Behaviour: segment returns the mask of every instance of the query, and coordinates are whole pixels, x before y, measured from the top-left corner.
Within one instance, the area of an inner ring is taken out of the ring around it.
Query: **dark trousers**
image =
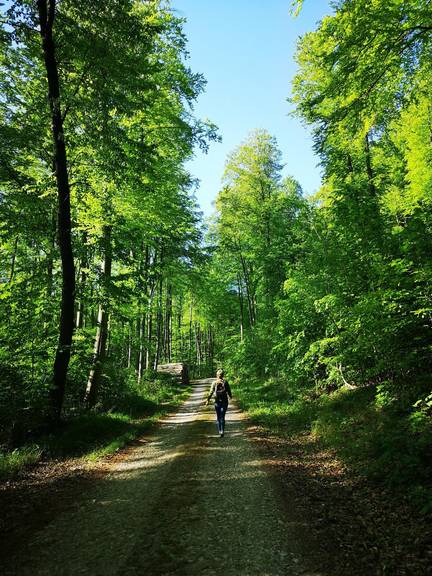
[[[216,401],[215,405],[215,409],[217,417],[218,429],[219,433],[224,432],[225,426],[225,415],[228,407],[228,403],[217,403]]]

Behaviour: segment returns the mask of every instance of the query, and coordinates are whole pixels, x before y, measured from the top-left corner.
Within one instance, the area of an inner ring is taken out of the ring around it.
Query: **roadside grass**
[[[86,462],[93,462],[104,456],[114,453],[146,431],[165,414],[171,411],[189,395],[191,387],[168,382],[159,382],[154,387],[150,386],[146,389],[146,397],[133,393],[118,400],[115,406],[108,412],[91,411],[66,420],[55,433],[40,436],[29,443],[10,452],[0,453],[0,480],[7,480],[17,476],[25,469],[41,460],[65,460],[69,458],[79,458]]]
[[[308,433],[323,446],[334,450],[338,457],[354,471],[374,482],[381,483],[406,496],[424,513],[432,513],[432,424],[429,418],[418,418],[418,413],[380,405],[376,400],[377,393],[375,387],[361,388],[354,390],[343,389],[316,397],[302,393],[292,394],[282,381],[270,380],[263,382],[246,380],[237,384],[235,391],[241,405],[248,413],[252,421],[262,426],[270,432],[286,437]]]
[[[42,454],[42,451],[40,447],[36,445],[30,445],[20,448],[18,448],[8,453],[0,453],[0,479],[6,479],[15,475],[24,468],[38,462]]]

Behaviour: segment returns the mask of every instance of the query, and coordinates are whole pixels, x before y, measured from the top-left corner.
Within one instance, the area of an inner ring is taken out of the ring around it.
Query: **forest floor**
[[[72,461],[39,467],[20,480],[6,484],[0,492],[2,523],[0,527],[0,560],[4,576],[36,575],[69,576],[84,574],[97,576],[146,574],[155,575],[295,576],[432,575],[432,554],[426,525],[419,519],[415,529],[403,504],[389,502],[387,495],[360,484],[340,463],[331,452],[321,450],[307,435],[282,439],[252,425],[233,402],[228,412],[226,436],[222,439],[217,435],[213,408],[202,406],[211,380],[201,380],[194,385],[192,395],[175,414],[166,417],[147,434],[114,457],[106,459],[89,470]]]

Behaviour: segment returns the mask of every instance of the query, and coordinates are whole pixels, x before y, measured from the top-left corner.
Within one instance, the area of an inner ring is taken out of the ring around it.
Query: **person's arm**
[[[207,406],[214,392],[215,388],[215,382],[213,382],[211,388],[210,387],[210,392],[208,396],[206,402],[206,404]]]
[[[232,394],[230,386],[228,382],[226,381],[225,385],[226,391],[230,399],[232,399]]]

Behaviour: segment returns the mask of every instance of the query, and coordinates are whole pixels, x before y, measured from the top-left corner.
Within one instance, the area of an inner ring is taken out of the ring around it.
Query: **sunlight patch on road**
[[[170,462],[177,458],[186,454],[185,451],[177,448],[174,450],[164,449],[162,448],[153,454],[151,450],[147,450],[145,455],[141,458],[136,458],[132,460],[129,459],[119,463],[111,473],[111,475],[126,477],[130,474],[134,474],[146,472],[152,469],[157,468]]]

